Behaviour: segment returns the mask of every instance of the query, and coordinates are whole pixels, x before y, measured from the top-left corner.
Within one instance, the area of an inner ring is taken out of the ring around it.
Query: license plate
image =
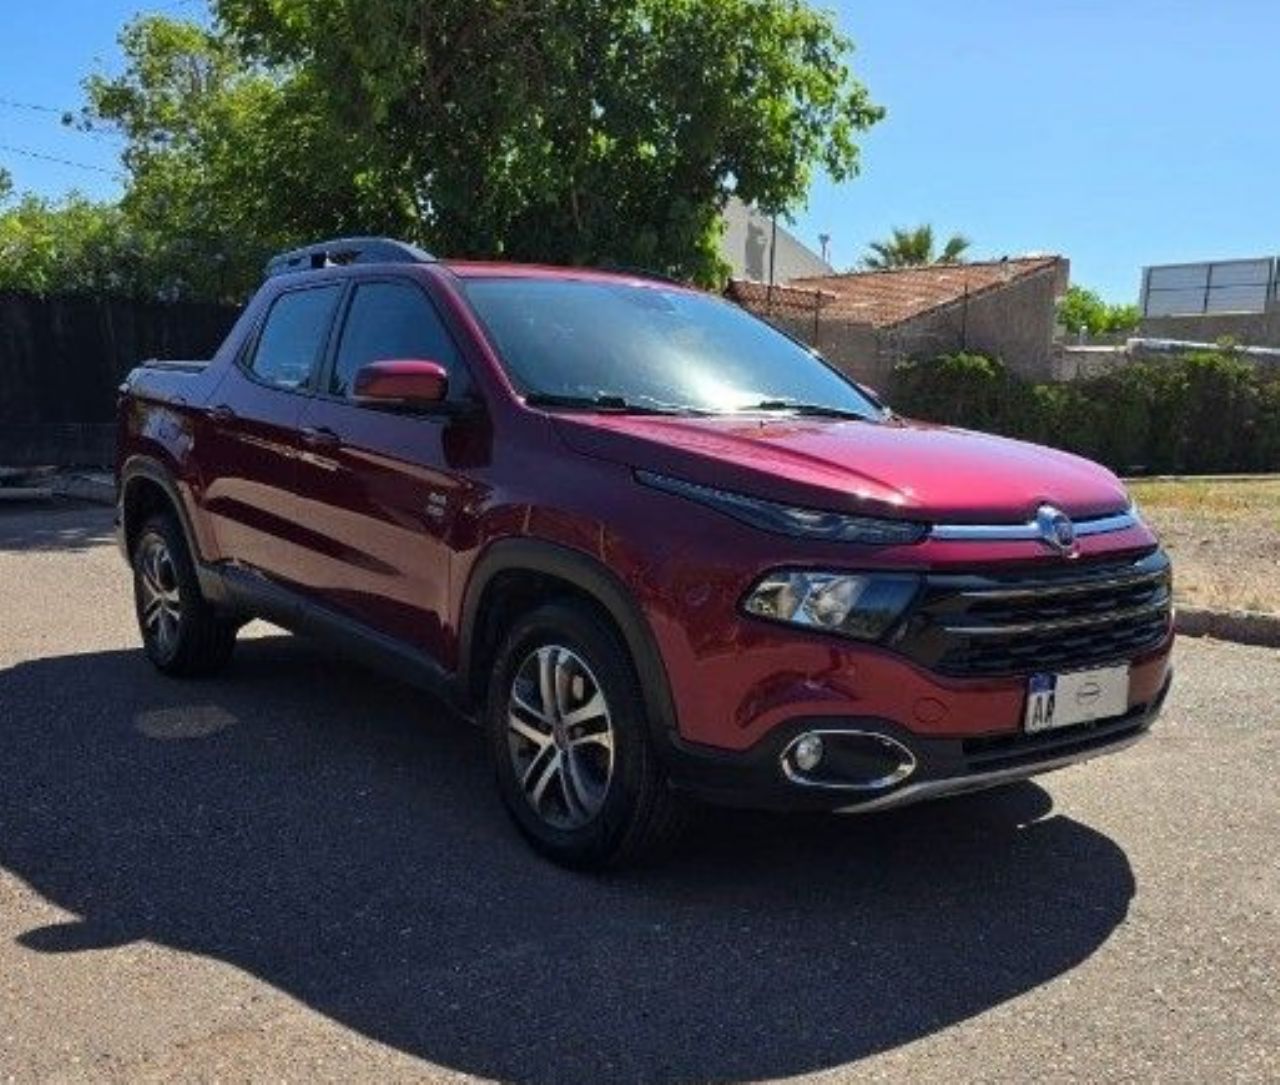
[[[1122,715],[1128,710],[1129,684],[1129,666],[1125,665],[1057,674],[1047,673],[1030,676],[1024,722],[1025,732],[1034,733]]]

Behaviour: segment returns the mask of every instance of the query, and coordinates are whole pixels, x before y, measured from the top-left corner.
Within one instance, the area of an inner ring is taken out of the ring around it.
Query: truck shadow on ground
[[[145,940],[228,961],[368,1037],[457,1070],[523,1083],[678,1082],[785,1076],[836,1066],[935,1032],[1042,984],[1090,957],[1124,918],[1135,887],[1126,856],[1110,838],[1051,810],[1049,795],[1035,784],[867,819],[803,818],[708,811],[678,855],[659,868],[598,878],[568,874],[536,859],[511,830],[491,791],[480,736],[416,693],[325,657],[306,643],[282,636],[246,641],[228,678],[186,685],[155,676],[139,652],[119,651],[38,660],[0,672],[0,864],[80,919],[26,932],[20,942],[37,953],[66,953]]]

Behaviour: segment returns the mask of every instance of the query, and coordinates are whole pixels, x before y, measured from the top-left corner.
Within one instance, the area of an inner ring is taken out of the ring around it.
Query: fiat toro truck
[[[631,861],[674,835],[694,798],[738,805],[862,813],[999,785],[1125,748],[1149,728],[1170,686],[1170,562],[1114,475],[1067,452],[901,418],[802,345],[725,300],[655,278],[587,270],[439,260],[403,242],[359,237],[319,243],[272,259],[266,280],[210,363],[144,363],[122,384],[119,415],[119,537],[133,574],[144,651],[169,675],[210,674],[230,661],[238,628],[254,616],[338,643],[363,660],[439,691],[484,726],[499,792],[518,829],[542,853],[566,865],[597,866]]]

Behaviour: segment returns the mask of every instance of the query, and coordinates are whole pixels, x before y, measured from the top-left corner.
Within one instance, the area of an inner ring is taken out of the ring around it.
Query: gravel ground
[[[157,677],[137,650],[124,569],[110,544],[108,509],[0,510],[0,1081],[459,1080],[471,1076],[523,1083],[689,1082],[769,1079],[959,1081],[1280,1081],[1280,653],[1204,641],[1180,644],[1174,695],[1154,734],[1129,752],[1005,791],[860,820],[707,813],[680,854],[660,869],[601,878],[574,876],[539,862],[511,832],[492,794],[478,736],[420,695],[333,660],[306,643],[257,626],[226,679],[184,684]]]
[[[1280,478],[1262,477],[1245,481],[1188,480],[1131,482],[1128,486],[1173,559],[1175,570],[1175,599],[1180,603],[1221,610],[1242,609],[1280,615]]]

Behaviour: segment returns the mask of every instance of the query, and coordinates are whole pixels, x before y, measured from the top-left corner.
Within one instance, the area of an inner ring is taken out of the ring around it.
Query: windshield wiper
[[[746,412],[759,411],[763,412],[782,411],[803,416],[833,418],[866,421],[871,420],[867,415],[853,410],[834,407],[822,404],[808,403],[786,399],[767,399],[750,406],[737,409]]]
[[[668,415],[705,413],[694,408],[656,402],[634,402],[619,394],[604,392],[586,396],[539,392],[532,392],[525,396],[525,402],[532,406],[568,408],[630,414]]]

